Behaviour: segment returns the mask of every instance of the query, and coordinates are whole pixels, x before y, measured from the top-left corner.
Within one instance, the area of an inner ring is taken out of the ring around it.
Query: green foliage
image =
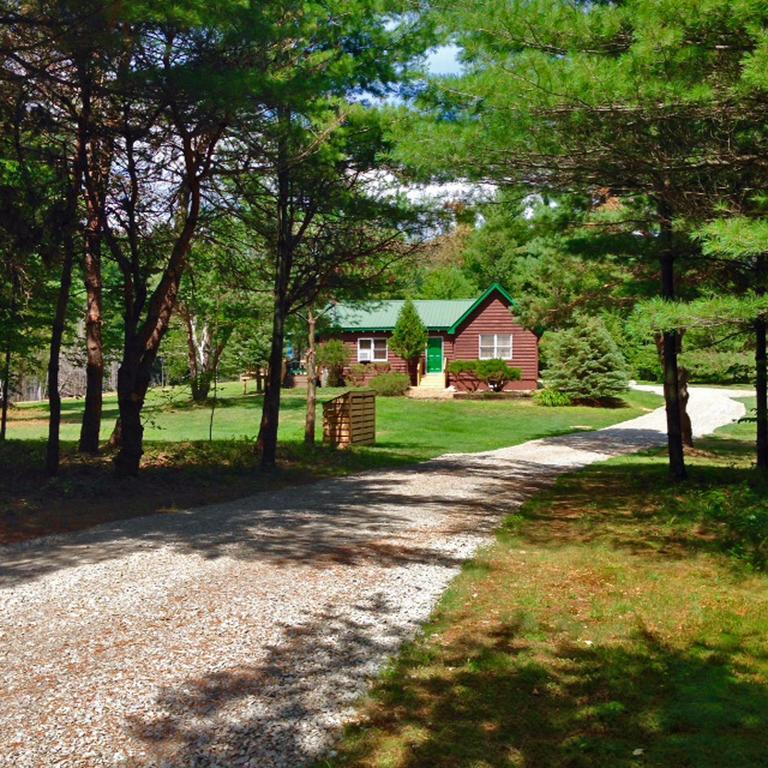
[[[317,345],[317,362],[318,366],[331,367],[341,367],[345,365],[347,358],[347,353],[344,343],[339,339],[330,339]]]
[[[497,359],[478,360],[474,371],[478,378],[487,384],[492,391],[502,391],[507,382],[521,379],[522,371],[518,368],[513,368],[508,366],[505,361]]]
[[[710,349],[698,350],[684,351],[679,359],[680,365],[687,369],[691,382],[727,384],[725,383],[742,383],[751,381],[754,376],[755,362],[753,352]]]
[[[404,303],[397,320],[389,345],[393,352],[406,361],[411,361],[417,358],[423,353],[427,343],[428,332],[421,319],[412,300],[408,298]]]
[[[728,551],[758,569],[765,569],[768,564],[768,506],[765,502],[765,489],[757,489],[745,482],[729,487],[703,490],[683,499],[676,499],[669,502],[669,506],[674,513],[687,515],[719,529],[725,534],[722,540]]]
[[[428,299],[463,299],[475,297],[480,293],[478,286],[457,266],[446,266],[434,269],[426,274],[419,292],[419,298]]]
[[[338,386],[341,380],[342,372],[347,360],[347,352],[344,343],[339,339],[330,339],[318,345],[316,353],[316,358],[318,369],[327,368],[329,373],[328,386]]]
[[[578,315],[572,328],[546,335],[544,341],[546,347],[548,367],[544,375],[547,388],[566,394],[575,401],[598,402],[615,398],[627,389],[628,375],[626,364],[613,338],[601,318]]]
[[[488,384],[489,388],[494,391],[501,391],[507,382],[521,379],[521,369],[509,367],[504,360],[492,359],[490,360],[455,360],[448,363],[447,368],[448,373],[461,378],[464,382],[469,384],[472,380]]]
[[[467,373],[475,374],[477,369],[477,360],[452,360],[447,365],[447,369],[448,373],[456,375]]]
[[[378,374],[371,379],[368,386],[375,391],[377,395],[386,396],[403,396],[410,386],[410,379],[408,375],[401,373],[391,372]]]
[[[544,407],[564,407],[572,405],[572,399],[568,394],[552,389],[546,388],[535,392],[534,399],[537,404]]]

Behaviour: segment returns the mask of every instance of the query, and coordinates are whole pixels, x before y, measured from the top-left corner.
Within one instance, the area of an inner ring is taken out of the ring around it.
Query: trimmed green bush
[[[479,361],[473,360],[454,360],[448,363],[447,368],[448,373],[456,375],[464,373],[476,373],[477,363]]]
[[[536,404],[545,407],[564,407],[572,405],[572,399],[565,393],[550,389],[544,389],[536,392],[534,398]]]
[[[476,375],[479,379],[487,384],[492,391],[502,391],[506,383],[510,381],[519,380],[522,374],[521,369],[509,367],[503,360],[496,359],[477,361],[475,368]]]
[[[614,400],[627,389],[629,376],[626,363],[617,345],[601,318],[576,314],[573,326],[561,331],[544,335],[548,366],[544,378],[547,388],[566,394],[575,402],[596,403]]]
[[[406,392],[410,385],[410,378],[407,374],[391,372],[380,374],[372,378],[368,385],[377,395],[384,396],[401,396]]]

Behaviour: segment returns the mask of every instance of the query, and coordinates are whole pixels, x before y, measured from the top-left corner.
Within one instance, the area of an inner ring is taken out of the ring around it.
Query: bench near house
[[[478,298],[457,300],[415,300],[414,304],[430,335],[420,368],[423,373],[419,386],[430,388],[452,386],[459,390],[466,388],[466,384],[445,371],[447,364],[454,360],[501,359],[522,371],[521,380],[506,383],[505,390],[535,390],[538,376],[538,339],[534,333],[522,327],[515,319],[513,298],[500,286],[495,283]],[[391,351],[389,342],[404,300],[375,300],[368,303],[337,304],[329,315],[335,327],[334,336],[343,340],[348,352],[347,372],[350,366],[360,363],[370,365],[372,373],[383,365],[394,371],[408,372],[406,362]]]

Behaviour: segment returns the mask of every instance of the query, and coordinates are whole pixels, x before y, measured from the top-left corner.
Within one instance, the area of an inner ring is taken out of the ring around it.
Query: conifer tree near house
[[[577,315],[574,326],[545,338],[548,366],[544,376],[547,387],[567,395],[574,400],[598,402],[614,398],[626,390],[628,385],[628,372],[623,356],[601,318]]]
[[[418,361],[426,346],[428,337],[428,332],[421,319],[412,300],[407,298],[401,309],[390,342],[390,347],[395,353],[406,361],[412,386],[417,384]]]

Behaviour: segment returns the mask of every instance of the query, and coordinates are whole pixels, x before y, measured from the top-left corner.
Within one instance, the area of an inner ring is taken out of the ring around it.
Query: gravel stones
[[[486,543],[502,517],[564,470],[663,442],[664,415],[658,411],[609,429],[545,439],[482,454],[445,456],[409,470],[383,471],[279,491],[181,513],[138,518],[0,550],[0,764],[4,768],[161,768],[272,768],[301,766],[327,749],[368,682],[429,615],[435,603],[464,560]],[[745,409],[722,390],[693,389],[689,406],[697,433],[704,433],[741,415]]]

